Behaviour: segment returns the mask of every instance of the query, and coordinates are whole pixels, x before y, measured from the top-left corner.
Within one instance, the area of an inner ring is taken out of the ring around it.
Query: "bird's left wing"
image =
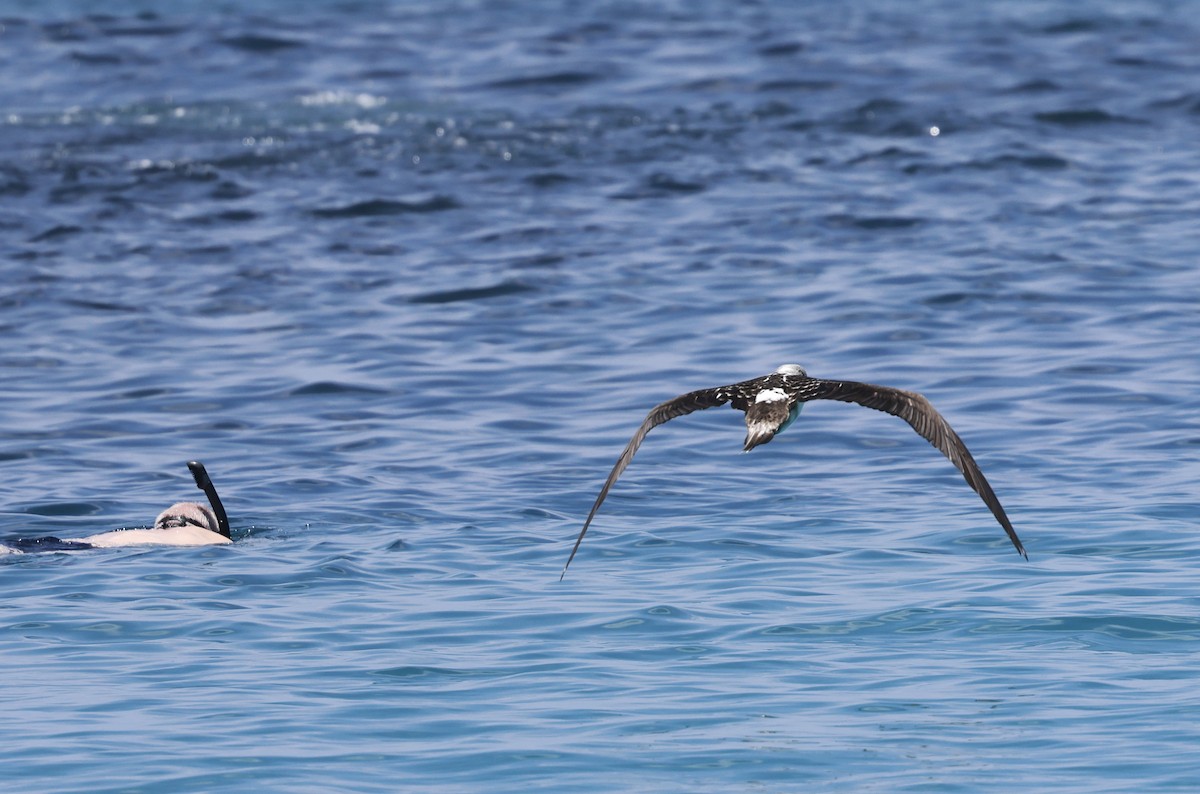
[[[1003,528],[1018,552],[1028,560],[1028,556],[998,498],[964,443],[946,420],[925,397],[917,393],[894,388],[849,381],[838,381],[804,378],[799,388],[799,398],[804,401],[816,399],[827,399],[854,403],[903,418],[919,434],[945,455],[961,473],[968,484],[983,500]]]
[[[662,403],[653,408],[630,440],[611,471],[589,513],[560,577],[561,581],[574,557],[593,518],[611,488],[630,463],[649,431],[670,420],[696,411],[722,405],[730,401],[733,395],[728,386],[690,392]]]

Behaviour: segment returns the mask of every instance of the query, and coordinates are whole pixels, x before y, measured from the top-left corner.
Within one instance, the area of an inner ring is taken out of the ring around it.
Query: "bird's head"
[[[785,364],[780,366],[775,370],[775,374],[779,374],[789,376],[807,377],[807,374],[803,367],[797,364]]]

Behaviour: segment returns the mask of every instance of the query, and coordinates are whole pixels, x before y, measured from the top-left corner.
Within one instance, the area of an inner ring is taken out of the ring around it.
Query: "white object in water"
[[[158,515],[153,528],[145,529],[122,529],[71,540],[89,544],[94,547],[105,548],[148,545],[187,546],[220,545],[232,543],[231,539],[221,534],[216,516],[208,506],[192,502],[176,503]]]

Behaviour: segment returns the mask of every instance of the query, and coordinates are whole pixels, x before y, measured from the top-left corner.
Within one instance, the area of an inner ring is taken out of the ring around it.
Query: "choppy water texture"
[[[74,536],[148,522],[171,501],[198,497],[183,462],[204,460],[230,511],[237,543],[226,547],[9,554],[0,564],[1,751],[6,792],[463,791],[1193,791],[1200,788],[1200,581],[1197,515],[1200,304],[1200,36],[1194,4],[1161,2],[861,3],[725,2],[481,2],[158,3],[5,2],[0,9],[0,377],[0,537]],[[873,381],[924,392],[961,432],[1031,551],[1026,564],[950,465],[898,420],[853,406],[814,403],[784,436],[743,456],[741,415],[719,408],[656,429],[605,505],[564,582],[557,575],[606,472],[648,408],[683,391],[750,378],[795,360],[817,376]]]

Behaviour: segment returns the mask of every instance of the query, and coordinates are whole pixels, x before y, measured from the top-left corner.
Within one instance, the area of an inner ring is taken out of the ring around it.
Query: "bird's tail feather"
[[[744,442],[744,447],[743,451],[747,452],[759,445],[769,442],[776,435],[776,428],[773,424],[764,422],[755,422],[748,425],[747,432]]]

